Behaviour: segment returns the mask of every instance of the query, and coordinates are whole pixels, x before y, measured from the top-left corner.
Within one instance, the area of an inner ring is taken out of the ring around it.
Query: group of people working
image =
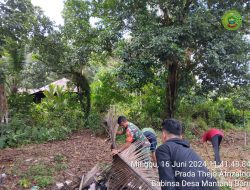
[[[159,179],[162,184],[171,184],[161,187],[162,190],[201,190],[215,190],[219,189],[216,185],[211,184],[216,184],[216,180],[213,176],[209,175],[209,171],[200,156],[190,148],[189,142],[183,139],[183,132],[184,130],[181,123],[177,120],[173,119],[166,119],[162,124],[162,143],[157,149],[157,136],[155,131],[151,128],[144,128],[141,130],[135,125],[127,120],[125,116],[119,116],[118,121],[119,126],[122,127],[122,131],[117,131],[117,135],[126,134],[126,143],[121,146],[121,148],[112,150],[112,155],[118,154],[129,147],[133,143],[137,141],[144,142],[150,142],[150,149],[153,162],[157,163],[159,174]],[[211,141],[214,149],[215,157],[215,162],[218,166],[221,162],[219,152],[219,147],[224,135],[220,130],[213,128],[202,135],[202,142]],[[170,185],[177,183],[182,184],[181,186]],[[183,184],[184,180],[186,184]]]

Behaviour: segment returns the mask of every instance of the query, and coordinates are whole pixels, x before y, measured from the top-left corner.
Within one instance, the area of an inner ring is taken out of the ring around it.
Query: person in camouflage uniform
[[[118,131],[117,134],[117,135],[121,135],[126,134],[126,143],[119,149],[113,149],[112,151],[112,155],[118,154],[119,153],[126,149],[133,143],[137,141],[140,141],[142,146],[148,146],[149,144],[148,140],[147,139],[143,134],[141,130],[135,125],[127,120],[125,116],[119,116],[118,119],[118,123],[123,129],[122,131]]]

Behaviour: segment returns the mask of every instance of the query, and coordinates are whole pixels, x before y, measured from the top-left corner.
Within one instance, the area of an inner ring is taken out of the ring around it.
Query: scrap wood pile
[[[141,142],[134,143],[128,148],[122,152],[117,155],[113,157],[113,161],[111,165],[102,166],[98,164],[90,171],[79,180],[78,186],[71,189],[84,190],[158,190],[161,188],[151,185],[152,180],[158,180],[157,172],[155,168],[143,167],[143,165],[136,167],[132,164],[141,163],[145,163],[150,161],[150,153],[147,147],[142,146]],[[115,137],[116,139],[116,132],[118,128],[116,120],[117,120],[117,116],[115,107],[111,107],[107,115],[106,122],[108,129],[109,135],[111,142],[111,148],[116,148]]]

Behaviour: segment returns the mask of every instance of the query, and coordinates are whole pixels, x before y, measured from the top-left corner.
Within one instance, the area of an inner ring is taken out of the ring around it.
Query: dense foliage
[[[20,94],[9,97],[9,103],[10,109],[11,119],[10,123],[6,124],[1,124],[1,128],[0,145],[1,148],[9,146],[17,146],[23,144],[32,143],[30,142],[36,143],[55,140],[59,140],[66,139],[71,132],[81,128],[84,126],[83,113],[81,110],[81,107],[76,95],[69,92],[64,92],[61,88],[50,86],[50,90],[45,93],[46,97],[42,101],[40,104],[33,103],[33,96],[26,94]]]
[[[228,0],[224,1],[161,0],[143,1],[92,0],[94,1],[65,0],[63,13],[64,26],[57,26],[44,15],[40,8],[33,6],[29,0],[5,0],[0,2],[0,84],[8,96],[10,123],[1,125],[0,147],[14,146],[34,142],[40,142],[66,138],[72,131],[85,127],[92,129],[96,133],[101,133],[105,131],[101,126],[105,115],[111,105],[115,105],[121,114],[125,115],[140,127],[149,127],[160,128],[162,120],[167,117],[174,117],[182,120],[187,128],[195,126],[204,129],[209,127],[228,128],[249,126],[250,105],[249,107],[249,40],[246,36],[249,32],[248,14],[249,2]],[[77,93],[51,86],[49,91],[44,91],[45,98],[39,103],[34,103],[32,95],[19,93],[18,89],[35,89],[48,84],[63,77],[69,78],[77,88]],[[228,9],[237,9],[243,17],[242,27],[236,31],[228,31],[221,25],[221,17]]]
[[[124,40],[124,43],[119,43],[123,50],[119,52],[118,56],[122,59],[121,73],[126,81],[128,81],[128,87],[135,88],[139,88],[155,79],[155,76],[164,75],[166,93],[165,116],[173,117],[176,108],[176,104],[182,92],[186,92],[197,82],[196,77],[201,81],[200,92],[206,94],[210,91],[215,91],[217,95],[224,93],[234,86],[241,85],[247,81],[242,75],[246,74],[247,70],[247,53],[249,50],[247,43],[243,38],[245,28],[236,32],[226,31],[220,23],[220,19],[225,11],[225,7],[240,10],[246,17],[246,13],[248,6],[240,2],[230,1],[223,2],[207,1],[163,1],[159,0],[155,1],[134,1],[124,2],[108,0],[101,1],[97,1],[97,11],[103,20],[102,24],[106,27],[111,29],[112,33],[121,34],[127,33],[132,38],[129,40]]]

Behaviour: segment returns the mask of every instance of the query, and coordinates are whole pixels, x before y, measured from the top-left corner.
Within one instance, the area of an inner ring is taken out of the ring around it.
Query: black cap
[[[180,136],[183,132],[182,126],[180,122],[174,119],[165,119],[162,124],[163,128],[163,129],[172,134]]]

